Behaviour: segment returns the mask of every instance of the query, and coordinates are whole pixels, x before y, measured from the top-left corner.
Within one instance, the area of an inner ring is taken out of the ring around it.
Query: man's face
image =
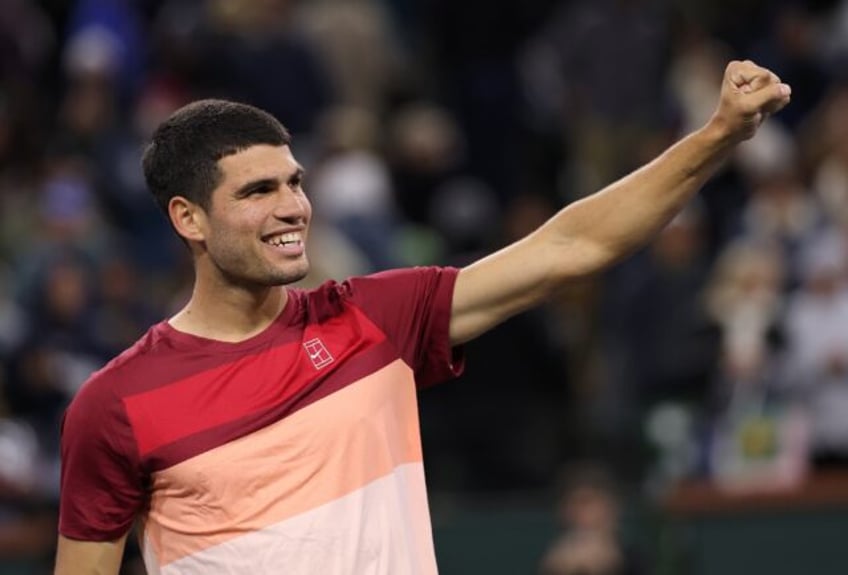
[[[219,160],[218,165],[223,175],[222,180],[212,194],[209,208],[204,217],[204,243],[208,258],[224,282],[247,287],[265,287],[295,282],[306,276],[310,266],[305,251],[307,231],[311,216],[311,206],[302,189],[303,169],[294,158],[288,146],[257,145]]]

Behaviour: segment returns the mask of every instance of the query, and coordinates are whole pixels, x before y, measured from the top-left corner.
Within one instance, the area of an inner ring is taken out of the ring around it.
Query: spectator
[[[571,470],[566,474],[565,483],[558,506],[558,517],[562,531],[544,556],[541,566],[541,575],[637,575],[644,572],[637,555],[623,543],[621,529],[621,511],[617,493],[609,474],[603,467],[588,466]]]

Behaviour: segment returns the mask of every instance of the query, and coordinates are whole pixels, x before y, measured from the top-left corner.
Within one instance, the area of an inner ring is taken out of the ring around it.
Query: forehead
[[[276,178],[287,179],[301,167],[294,157],[289,146],[256,145],[222,158],[217,162],[222,174],[221,187],[237,186],[253,180]]]

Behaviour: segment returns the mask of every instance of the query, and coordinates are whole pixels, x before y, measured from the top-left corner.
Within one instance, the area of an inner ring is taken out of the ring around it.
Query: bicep
[[[58,541],[55,575],[117,575],[119,571],[127,538],[127,533],[117,540],[104,542],[84,541],[73,540],[60,535]]]
[[[541,303],[569,281],[592,275],[614,259],[609,249],[590,234],[583,233],[578,226],[583,226],[573,206],[569,206],[528,236],[487,257],[480,260],[461,270],[455,285],[450,325],[451,343],[456,345],[474,338],[514,315]]]
[[[546,244],[539,235],[532,235],[482,259],[461,270],[456,281],[453,297],[450,326],[451,344],[456,345],[471,340],[516,314],[542,302],[556,288],[557,283],[551,246]]]

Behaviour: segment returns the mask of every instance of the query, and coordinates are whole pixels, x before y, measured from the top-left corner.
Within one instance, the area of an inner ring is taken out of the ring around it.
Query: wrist
[[[728,151],[742,140],[739,136],[720,115],[715,115],[697,132],[700,138],[708,148],[718,152],[723,152]]]

